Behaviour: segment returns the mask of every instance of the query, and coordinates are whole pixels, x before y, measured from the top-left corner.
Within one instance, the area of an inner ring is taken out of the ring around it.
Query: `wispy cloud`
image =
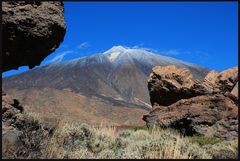
[[[52,59],[49,61],[50,63],[57,62],[61,62],[66,55],[74,52],[75,51],[69,50],[62,52],[57,55]]]
[[[139,49],[143,47],[144,43],[142,41],[141,43],[136,45],[131,48],[135,49]]]
[[[173,49],[165,51],[161,51],[158,53],[169,56],[174,56],[179,55],[183,52],[180,52],[180,51]]]
[[[67,54],[71,54],[75,53],[74,54],[78,53],[79,48],[80,49],[84,49],[90,47],[90,43],[88,42],[84,42],[75,47],[72,47],[71,50],[67,50],[59,53],[53,58],[46,63],[61,62]],[[69,45],[64,45],[61,47],[66,48],[66,47],[70,48]]]
[[[90,43],[88,42],[84,42],[80,44],[77,46],[77,49],[82,49],[90,47]]]

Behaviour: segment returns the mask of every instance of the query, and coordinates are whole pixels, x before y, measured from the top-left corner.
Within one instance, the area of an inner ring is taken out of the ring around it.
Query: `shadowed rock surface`
[[[214,136],[226,138],[238,138],[238,100],[236,92],[237,85],[237,67],[229,69],[220,73],[213,71],[210,72],[203,81],[196,80],[187,68],[177,68],[173,66],[168,66],[166,67],[154,67],[149,79],[148,84],[151,99],[153,107],[152,111],[148,115],[144,115],[143,119],[146,123],[148,127],[159,126],[164,128],[169,127],[177,129],[186,135],[191,135],[198,134],[196,135]]]
[[[3,63],[2,68],[4,72],[11,69],[16,69],[21,66],[29,66],[31,69],[35,66],[40,64],[42,60],[55,50],[63,40],[65,33],[66,29],[64,17],[64,10],[62,2],[57,2],[23,1],[13,1],[9,2],[2,2],[2,22],[3,50],[2,48],[3,56]]]

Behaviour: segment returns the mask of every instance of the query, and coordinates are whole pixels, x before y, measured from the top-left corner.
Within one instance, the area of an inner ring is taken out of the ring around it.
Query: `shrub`
[[[205,150],[201,149],[198,145],[194,145],[189,142],[178,134],[173,132],[172,134],[170,130],[161,130],[151,131],[151,136],[148,131],[140,130],[139,131],[133,132],[129,138],[129,141],[127,145],[123,148],[118,150],[117,153],[116,157],[118,158],[125,159],[188,159],[211,158],[211,156],[206,153]]]
[[[115,159],[115,152],[112,150],[107,149],[105,150],[104,150],[97,154],[96,159]]]
[[[130,137],[130,136],[133,132],[130,130],[122,130],[124,131],[120,131],[118,134],[119,137],[125,138]]]
[[[214,159],[237,159],[238,157],[238,143],[237,145],[238,140],[234,140],[230,141],[225,141],[212,145],[207,145],[203,146],[204,150],[205,148],[208,154],[209,153],[213,158]]]
[[[70,152],[63,158],[65,159],[94,159],[95,157],[93,153],[91,152],[86,148],[81,148],[81,149],[76,151]]]
[[[191,143],[195,143],[201,146],[205,145],[210,144],[212,145],[223,141],[223,139],[217,137],[213,137],[199,136],[191,136],[193,137],[188,137],[188,139]]]
[[[38,115],[34,113],[18,113],[20,114],[16,114],[15,121],[11,124],[16,128],[15,131],[18,135],[17,136],[17,145],[14,149],[13,153],[9,154],[8,158],[20,158],[18,159],[25,158],[31,159],[36,158],[42,158],[44,157],[44,153],[42,153],[42,149],[44,149],[49,139],[50,132],[42,122],[42,121]]]
[[[132,129],[135,131],[140,130],[147,130],[149,129],[145,126],[137,125],[131,128]]]
[[[58,128],[55,132],[49,143],[48,148],[46,152],[48,158],[65,158],[73,155],[72,154],[73,152],[74,154],[78,152],[82,149],[91,149],[94,145],[94,144],[96,137],[95,130],[88,125],[86,124],[67,124],[62,127]]]
[[[142,130],[138,130],[134,132],[130,135],[132,136],[129,136],[129,139],[134,141],[143,140],[150,140],[151,138],[151,136],[148,131]]]

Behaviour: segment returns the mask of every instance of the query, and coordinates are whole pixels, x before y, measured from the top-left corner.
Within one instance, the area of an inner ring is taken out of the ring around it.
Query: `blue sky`
[[[120,45],[130,47],[149,48],[159,52],[160,54],[172,57],[213,69],[219,71],[232,67],[237,66],[238,62],[238,2],[64,2],[65,6],[65,17],[67,28],[66,34],[63,42],[57,50],[46,58],[41,64],[41,66],[53,62],[67,60],[90,55],[108,50],[111,46]],[[21,67],[17,70],[12,70],[3,73],[3,77],[26,71],[29,67]]]

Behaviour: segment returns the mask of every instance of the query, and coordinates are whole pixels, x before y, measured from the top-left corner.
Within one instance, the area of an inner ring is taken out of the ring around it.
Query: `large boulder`
[[[190,71],[185,68],[178,68],[174,66],[158,67],[154,67],[149,79],[148,84],[151,100],[153,107],[152,111],[148,114],[144,115],[143,119],[146,123],[148,127],[152,127],[156,126],[164,128],[169,127],[174,128],[187,135],[200,135],[215,136],[225,138],[237,138],[238,130],[238,99],[236,94],[237,82],[237,68],[232,68],[226,71],[220,73],[213,71],[210,72],[202,82],[194,78]]]
[[[2,68],[4,72],[11,69],[16,69],[21,66],[29,66],[31,69],[35,66],[40,64],[42,60],[56,49],[63,40],[65,34],[66,28],[64,17],[64,13],[63,2],[53,2],[30,1],[11,1],[7,2],[2,2],[2,37],[3,44],[2,49],[3,55]]]
[[[152,105],[156,104],[166,106],[171,105],[171,104],[176,102],[181,99],[194,97],[199,95],[203,95],[210,92],[209,89],[202,85],[201,82],[194,78],[194,77],[189,69],[185,68],[176,68],[178,67],[171,65],[173,66],[157,66],[152,69],[152,74],[151,72],[150,77],[148,80],[148,87],[150,95],[150,98]]]

